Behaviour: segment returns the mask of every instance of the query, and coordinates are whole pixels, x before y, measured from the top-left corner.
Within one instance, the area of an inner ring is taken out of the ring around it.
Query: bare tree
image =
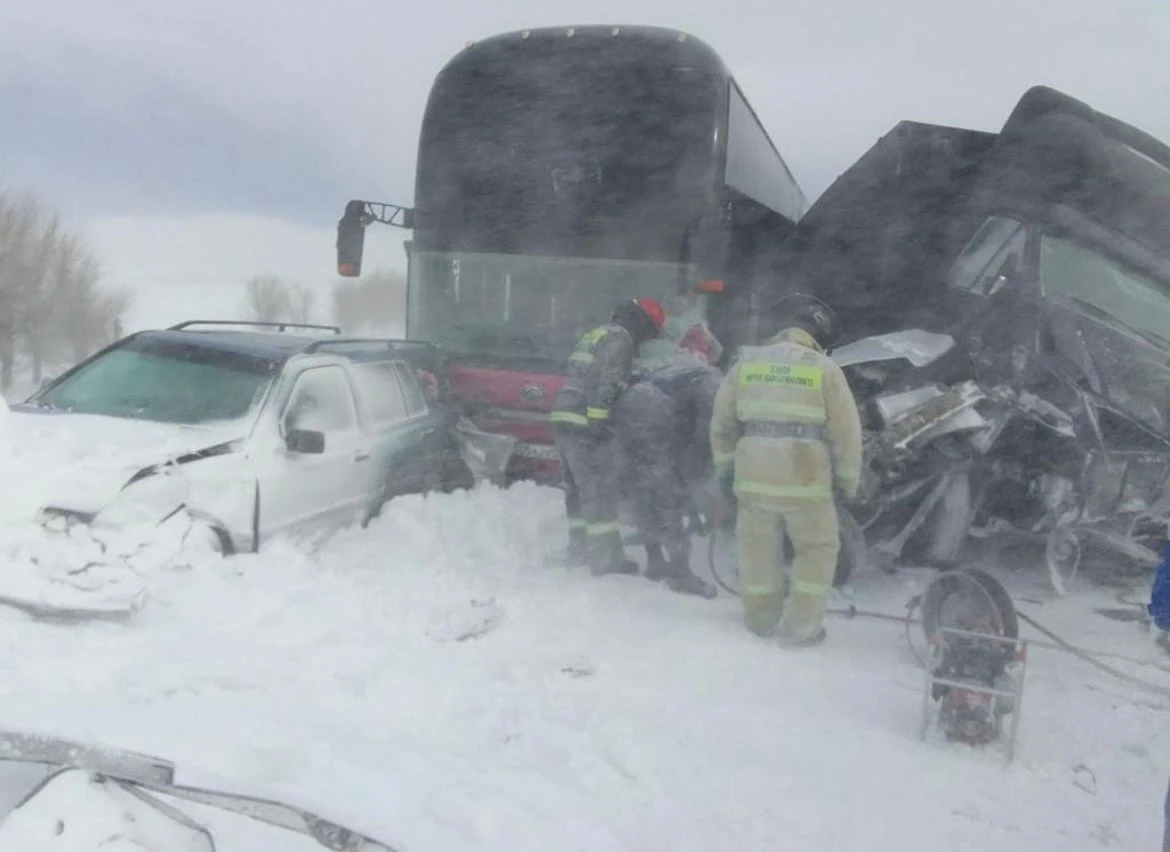
[[[0,390],[11,387],[15,365],[18,338],[27,314],[29,297],[37,288],[31,276],[35,269],[32,256],[32,248],[43,213],[40,203],[29,193],[10,200],[0,195]]]
[[[291,320],[295,322],[307,323],[312,321],[317,294],[307,287],[301,286],[292,290],[290,294],[291,309],[290,316]]]
[[[275,275],[255,275],[245,283],[246,308],[251,318],[259,322],[274,322],[288,319],[292,312],[293,303],[291,288],[287,282]]]
[[[355,281],[339,281],[334,287],[332,296],[334,320],[345,329],[352,332],[375,330],[401,322],[405,300],[406,283],[404,275],[396,271],[376,270]]]
[[[17,357],[26,354],[31,360],[34,381],[39,381],[46,359],[65,356],[77,361],[107,341],[115,322],[125,313],[131,302],[129,293],[105,290],[100,283],[100,265],[80,237],[68,232],[60,218],[31,193],[11,197],[0,192],[0,388],[7,390],[12,385]]]
[[[49,287],[53,304],[51,326],[46,330],[74,361],[79,360],[108,342],[113,321],[128,309],[130,301],[129,292],[104,290],[100,286],[100,264],[76,239],[70,237],[60,241]]]
[[[312,322],[316,303],[316,293],[310,288],[293,284],[275,275],[264,274],[254,276],[245,283],[245,309],[250,319],[260,322],[296,322],[305,323]]]

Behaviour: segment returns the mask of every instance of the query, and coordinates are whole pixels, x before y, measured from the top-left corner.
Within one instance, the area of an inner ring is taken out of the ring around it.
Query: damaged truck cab
[[[977,534],[1012,532],[1043,538],[1054,585],[1060,590],[1087,540],[1149,567],[1156,564],[1170,519],[1165,485],[1170,471],[1170,149],[1147,134],[1050,89],[1037,86],[1022,98],[998,135],[902,123],[831,187],[802,221],[801,248],[789,257],[797,278],[836,304],[857,333],[892,332],[911,324],[950,336],[956,344],[928,368],[895,370],[878,386],[858,384],[857,393],[881,406],[917,382],[938,400],[944,420],[969,409],[985,421],[935,462],[940,472],[963,470],[966,483],[951,486],[947,511],[937,510],[927,562],[956,557],[954,531],[968,527]],[[882,191],[890,214],[877,226],[841,220],[833,211]],[[869,464],[882,468],[893,452],[888,441],[874,445]],[[898,502],[886,480],[879,503]],[[891,164],[917,163],[896,175]],[[891,540],[900,553],[903,527]]]

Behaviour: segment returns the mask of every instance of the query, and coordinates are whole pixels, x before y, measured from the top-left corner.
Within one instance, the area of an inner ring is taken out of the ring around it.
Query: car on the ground
[[[159,483],[179,480],[183,493],[169,497],[207,530],[216,547],[226,553],[254,551],[275,535],[329,530],[371,519],[393,496],[473,486],[474,476],[461,457],[456,414],[419,383],[422,376],[432,376],[434,349],[424,342],[343,337],[337,327],[192,320],[165,329],[140,331],[123,338],[46,383],[24,403],[13,406],[6,429],[13,441],[50,439],[70,445],[68,485],[37,508],[43,523],[92,523],[99,519],[116,522],[136,493],[149,504],[155,493],[176,494]]]

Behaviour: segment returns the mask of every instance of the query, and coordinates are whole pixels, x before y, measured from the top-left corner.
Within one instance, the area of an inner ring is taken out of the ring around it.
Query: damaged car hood
[[[106,506],[130,479],[141,470],[236,440],[246,432],[246,424],[235,422],[195,426],[179,425],[13,407],[7,417],[2,451],[6,456],[4,468],[19,469],[19,488],[11,489],[9,499],[19,499],[30,513],[50,505],[82,512],[95,512]]]
[[[829,356],[841,367],[890,360],[905,359],[916,367],[926,366],[946,354],[954,345],[954,338],[947,334],[930,332],[922,329],[906,329],[900,331],[863,338],[833,349]]]

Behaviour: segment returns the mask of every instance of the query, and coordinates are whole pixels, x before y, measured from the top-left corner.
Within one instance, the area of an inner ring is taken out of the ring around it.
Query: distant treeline
[[[331,292],[330,317],[322,317],[318,311],[318,291],[310,287],[294,284],[278,276],[266,274],[254,276],[245,283],[244,311],[248,319],[263,322],[314,322],[330,319],[347,334],[372,333],[401,325],[406,283],[403,275],[397,272],[376,270],[356,280],[343,280],[334,284]]]

